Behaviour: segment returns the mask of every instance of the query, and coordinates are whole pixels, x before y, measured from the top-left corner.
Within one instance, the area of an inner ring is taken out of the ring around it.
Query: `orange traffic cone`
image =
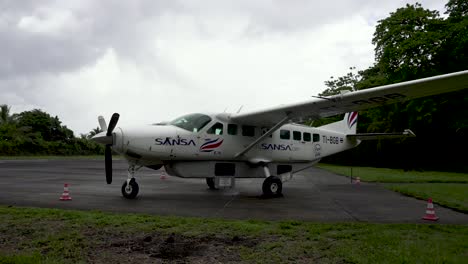
[[[69,186],[66,182],[64,185],[64,190],[61,197],[60,198],[61,201],[67,201],[72,200],[71,196],[69,195],[69,191],[68,186]]]
[[[356,177],[356,179],[354,183],[357,185],[360,185],[361,181],[360,182],[360,177]]]
[[[440,218],[436,216],[433,203],[431,198],[429,198],[428,201],[426,212],[426,215],[421,219],[427,220],[436,221]]]
[[[161,175],[160,178],[161,180],[165,180],[167,177],[165,171],[163,171],[165,170],[161,171]]]

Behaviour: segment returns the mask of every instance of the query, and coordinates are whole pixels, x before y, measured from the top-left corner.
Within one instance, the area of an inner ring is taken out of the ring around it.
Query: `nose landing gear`
[[[127,180],[123,183],[121,191],[123,196],[128,199],[134,199],[137,195],[139,191],[139,186],[133,177],[127,184]]]
[[[123,197],[127,198],[128,199],[133,199],[138,195],[139,189],[138,183],[136,181],[134,177],[135,172],[142,167],[140,167],[136,169],[134,164],[130,164],[128,170],[128,177],[127,179],[123,184],[121,189]]]

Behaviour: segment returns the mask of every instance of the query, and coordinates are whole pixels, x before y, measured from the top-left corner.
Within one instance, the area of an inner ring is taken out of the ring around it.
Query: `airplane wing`
[[[458,72],[405,82],[361,90],[340,95],[331,96],[326,98],[311,99],[306,101],[287,105],[283,105],[262,110],[236,114],[232,114],[230,117],[233,121],[244,124],[249,124],[271,126],[283,122],[286,118],[290,121],[297,122],[308,120],[312,120],[344,113],[363,110],[379,106],[408,100],[421,97],[456,91],[468,88],[468,70]]]

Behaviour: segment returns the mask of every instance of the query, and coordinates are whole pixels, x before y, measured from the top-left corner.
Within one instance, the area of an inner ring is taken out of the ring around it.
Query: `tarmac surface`
[[[378,184],[364,183],[357,185],[349,183],[351,179],[316,168],[309,169],[294,176],[292,180],[283,184],[283,197],[267,199],[260,198],[263,179],[237,179],[235,189],[209,190],[204,179],[185,179],[169,176],[165,179],[160,179],[161,172],[145,168],[140,169],[136,175],[140,190],[138,197],[132,201],[121,197],[121,186],[126,178],[127,163],[123,160],[113,161],[113,183],[109,186],[105,181],[103,160],[0,160],[0,205],[5,205],[103,211],[168,215],[238,219],[284,220],[288,219],[324,222],[367,222],[390,223],[428,223],[420,218],[425,214],[427,202],[402,195],[386,189]],[[438,223],[468,224],[468,215],[435,205],[436,214],[440,217]],[[70,195],[73,201],[59,201],[65,183],[70,184]]]

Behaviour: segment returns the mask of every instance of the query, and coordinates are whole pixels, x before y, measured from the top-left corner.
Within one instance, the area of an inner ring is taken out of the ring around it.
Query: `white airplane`
[[[91,139],[105,145],[105,167],[107,184],[112,183],[112,160],[111,149],[120,154],[128,161],[128,176],[122,187],[123,196],[130,199],[135,198],[140,190],[135,178],[136,171],[143,166],[157,170],[164,167],[169,175],[187,178],[205,178],[210,189],[235,187],[235,178],[265,178],[262,187],[264,196],[277,196],[282,194],[282,184],[298,172],[312,166],[324,157],[356,147],[363,140],[370,139],[404,137],[414,137],[414,133],[409,130],[399,133],[384,133],[356,134],[358,111],[370,108],[416,98],[450,92],[468,88],[468,70],[459,72],[411,81],[388,85],[323,98],[316,98],[298,103],[278,106],[263,110],[243,113],[225,113],[209,114],[197,113],[185,115],[170,122],[131,128],[115,128],[120,115],[114,112],[108,127],[102,115],[97,119],[103,131]],[[313,120],[345,113],[344,120],[318,127],[311,127],[299,124],[305,120]]]

